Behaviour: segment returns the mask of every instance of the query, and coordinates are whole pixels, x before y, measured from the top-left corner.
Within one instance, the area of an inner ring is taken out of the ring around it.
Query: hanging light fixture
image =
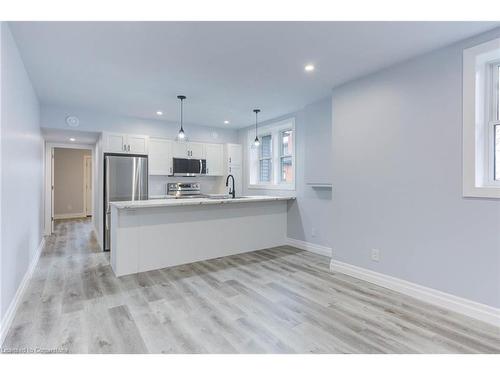
[[[257,133],[258,121],[258,114],[260,111],[260,109],[254,109],[253,111],[255,114],[255,119],[256,117],[255,124],[255,135],[254,145],[255,147],[259,147],[260,143]]]
[[[177,96],[177,97],[180,101],[180,129],[177,136],[177,140],[180,141],[184,141],[186,140],[186,136],[183,127],[183,102],[186,98],[186,96],[182,95]]]

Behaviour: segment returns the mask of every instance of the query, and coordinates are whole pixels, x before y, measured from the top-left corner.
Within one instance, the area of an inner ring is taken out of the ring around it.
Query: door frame
[[[87,217],[92,216],[93,212],[92,201],[93,201],[92,196],[93,198],[92,183],[93,166],[92,163],[93,156],[92,154],[90,155],[84,155],[83,162],[84,177],[83,182],[83,187],[84,195],[83,199],[84,205],[84,212]],[[87,204],[90,202],[87,202],[87,194],[88,178],[90,177],[91,183],[91,187],[90,204],[91,202],[90,214],[88,213],[87,208]],[[87,161],[90,160],[90,176],[88,176],[87,173]]]
[[[79,144],[60,142],[49,142],[45,141],[45,159],[44,163],[45,165],[44,172],[45,170],[44,182],[45,180],[44,189],[44,234],[48,236],[53,233],[53,154],[54,148],[82,149],[91,151],[92,159],[92,192],[95,192],[96,170],[95,146],[91,144]],[[92,220],[94,223],[95,217],[95,207],[96,203],[94,199],[94,194],[92,194]]]

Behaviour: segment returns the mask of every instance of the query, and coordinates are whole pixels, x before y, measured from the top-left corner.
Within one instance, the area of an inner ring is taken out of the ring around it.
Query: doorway
[[[93,175],[94,173],[93,146],[89,145],[67,144],[53,144],[47,143],[46,148],[45,179],[46,183],[45,206],[45,234],[50,236],[54,231],[54,221],[59,220],[94,217],[93,187],[94,181]]]

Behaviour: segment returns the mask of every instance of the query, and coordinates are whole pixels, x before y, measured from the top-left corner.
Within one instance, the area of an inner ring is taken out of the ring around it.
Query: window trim
[[[259,138],[263,136],[271,134],[272,136],[272,172],[271,183],[251,183],[252,179],[252,157],[247,157],[247,182],[248,180],[247,187],[250,191],[251,189],[272,190],[283,190],[288,191],[296,189],[296,135],[295,118],[292,117],[265,125],[260,128],[257,133]],[[281,177],[279,172],[277,169],[281,168],[281,147],[276,147],[280,139],[279,135],[285,130],[292,130],[294,139],[292,146],[292,165],[294,178],[292,183],[287,183],[281,182]],[[255,137],[255,132],[252,127],[248,132],[247,152],[252,153],[252,148],[253,140]]]
[[[463,50],[463,56],[463,178],[463,197],[472,197],[500,198],[500,184],[494,183],[491,177],[492,165],[491,139],[492,135],[490,122],[491,116],[491,65],[500,60],[500,38],[498,38]]]
[[[293,149],[290,154],[284,154],[283,151],[282,141],[283,139],[283,134],[286,132],[291,132],[292,134],[292,144],[294,147],[295,143],[295,131],[291,128],[286,128],[281,130],[277,133],[279,134],[278,142],[280,142],[280,147],[278,160],[279,164],[279,183],[285,185],[289,185],[293,183],[284,182],[283,180],[282,171],[282,163],[284,158],[290,158],[292,161],[292,166],[294,166],[294,160],[293,158],[294,154]],[[293,177],[293,181],[295,181],[295,174]]]

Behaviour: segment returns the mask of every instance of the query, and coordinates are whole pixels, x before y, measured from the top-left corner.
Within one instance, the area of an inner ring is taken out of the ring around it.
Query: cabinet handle
[[[229,163],[231,163],[231,157],[229,157]]]

